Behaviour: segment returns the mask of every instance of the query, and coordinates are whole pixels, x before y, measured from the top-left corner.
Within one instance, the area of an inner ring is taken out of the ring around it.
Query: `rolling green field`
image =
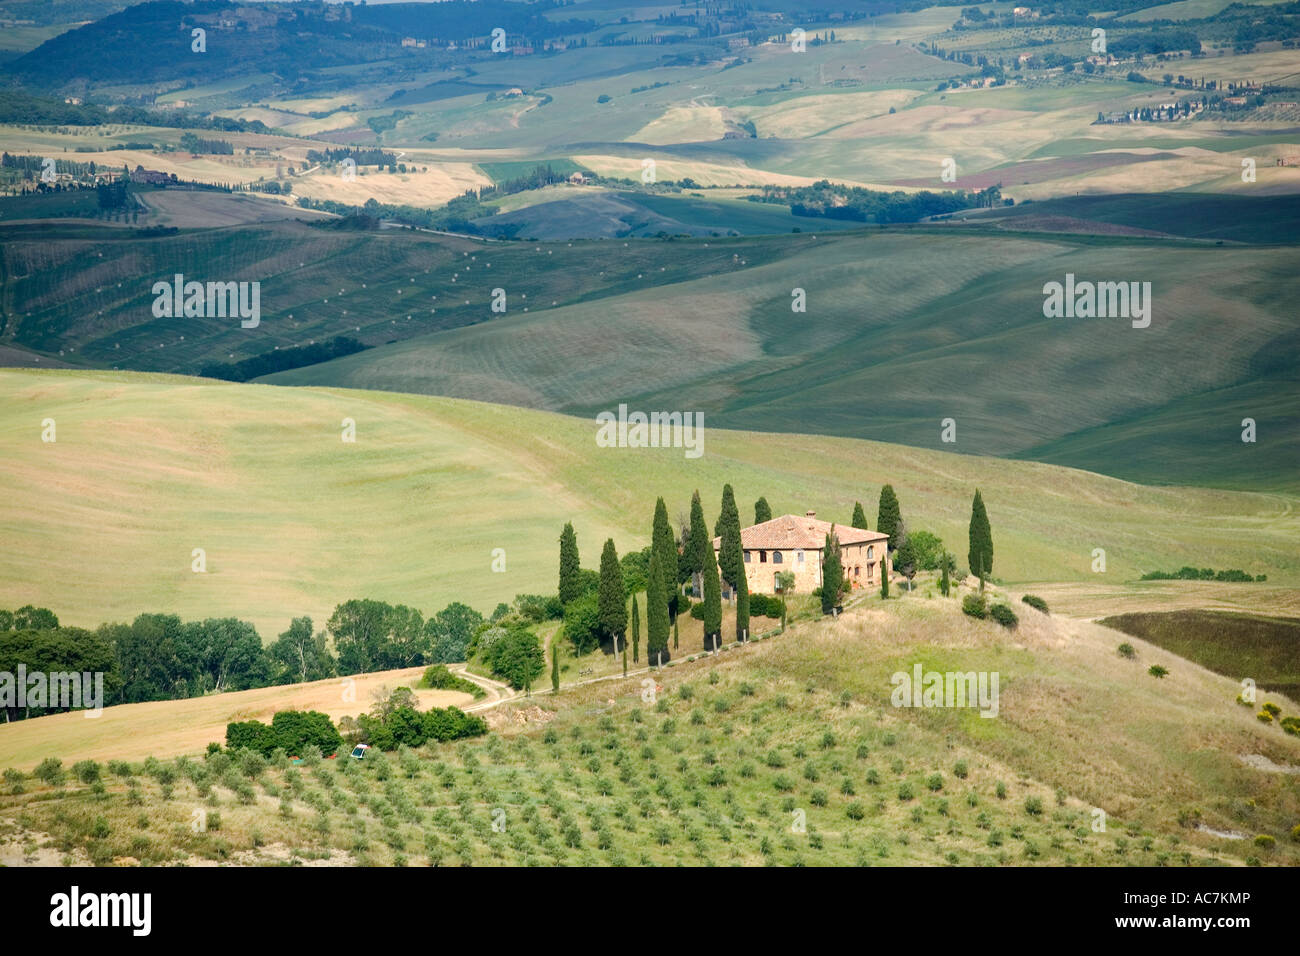
[[[649,269],[600,298],[526,314],[517,308],[490,322],[410,339],[320,365],[270,376],[267,381],[418,392],[484,399],[588,415],[626,401],[634,407],[702,410],[722,427],[847,435],[944,450],[940,424],[947,417],[959,423],[955,451],[1046,459],[1157,484],[1204,484],[1247,489],[1294,489],[1300,440],[1286,424],[1300,399],[1293,372],[1299,355],[1285,304],[1300,291],[1290,247],[1236,248],[1120,239],[875,229],[746,240],[708,239],[615,247],[605,269],[635,247]],[[1044,319],[1042,284],[1063,279],[1068,271],[1080,278],[1152,282],[1152,327],[1134,330],[1124,319]],[[729,253],[715,273],[702,275],[696,254],[714,256],[720,248]],[[1240,441],[1244,416],[1259,423],[1257,443]],[[804,289],[808,311],[792,312],[792,290]],[[693,263],[691,278],[679,278],[685,262]],[[1161,454],[1151,454],[1153,428]]]
[[[1295,778],[1247,765],[1243,757],[1286,765],[1300,760],[1300,742],[1234,704],[1235,683],[1137,638],[1138,661],[1117,656],[1113,630],[1024,610],[1016,633],[962,616],[955,601],[916,596],[887,602],[874,598],[838,619],[797,624],[782,635],[657,672],[648,700],[639,675],[511,701],[487,715],[496,730],[480,739],[299,766],[221,755],[98,767],[100,791],[72,776],[54,787],[28,776],[7,779],[0,800],[0,857],[6,862],[122,864],[184,862],[458,865],[1138,865],[1147,866],[1296,865],[1300,849],[1288,836],[1300,815]],[[891,675],[918,665],[928,671],[985,671],[999,674],[998,717],[984,720],[974,708],[892,708]],[[70,770],[77,744],[51,736],[50,753],[61,751]],[[1159,682],[1145,672],[1156,661],[1170,672]],[[191,827],[196,808],[203,810],[204,828]]]
[[[1252,678],[1260,690],[1288,696],[1294,700],[1300,697],[1300,620],[1206,610],[1179,611],[1124,614],[1103,619],[1101,624],[1143,639],[1233,679]]]
[[[66,625],[91,626],[153,610],[197,617],[233,615],[253,622],[265,639],[280,633],[296,615],[324,621],[343,600],[363,596],[433,611],[457,599],[485,611],[519,593],[546,593],[555,587],[557,540],[562,523],[573,520],[585,566],[594,567],[600,543],[612,536],[621,553],[647,544],[654,499],[662,494],[675,521],[697,487],[713,520],[723,483],[732,483],[743,514],[763,495],[777,514],[815,510],[826,519],[847,521],[859,499],[873,518],[881,484],[893,483],[909,527],[938,533],[964,564],[971,495],[978,486],[988,506],[996,542],[995,577],[1008,581],[1108,582],[1122,589],[1146,571],[1201,564],[1211,551],[1217,565],[1268,575],[1268,588],[1294,587],[1300,579],[1300,519],[1294,495],[1146,487],[1062,467],[838,438],[714,430],[706,415],[704,454],[688,460],[682,448],[599,448],[593,421],[496,404],[378,392],[224,384],[175,377],[107,372],[5,370],[0,372],[0,483],[8,490],[0,507],[0,607],[49,606]],[[1095,547],[1107,551],[1107,573],[1091,572]],[[205,549],[207,573],[190,570],[194,548]],[[46,418],[55,419],[57,442],[40,441]],[[356,443],[342,442],[343,419],[356,422]],[[495,548],[506,550],[506,572],[491,571]]]

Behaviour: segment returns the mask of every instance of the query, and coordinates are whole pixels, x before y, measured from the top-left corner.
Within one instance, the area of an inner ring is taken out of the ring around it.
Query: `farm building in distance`
[[[791,571],[795,576],[794,590],[806,594],[822,585],[822,559],[826,536],[833,530],[841,548],[841,558],[845,578],[853,588],[878,586],[881,567],[887,552],[888,534],[839,525],[816,519],[815,512],[809,511],[801,516],[788,514],[742,529],[741,540],[749,593],[777,594],[777,574]],[[713,538],[715,552],[720,550],[720,538]]]

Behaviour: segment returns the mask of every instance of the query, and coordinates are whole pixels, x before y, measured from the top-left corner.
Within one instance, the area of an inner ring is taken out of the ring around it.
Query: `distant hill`
[[[1215,245],[1140,239],[992,233],[966,226],[806,233],[729,238],[488,243],[406,230],[339,231],[287,221],[149,237],[122,228],[7,226],[0,343],[74,364],[196,374],[211,363],[239,362],[347,336],[369,347],[358,354],[271,375],[272,384],[329,385],[477,398],[589,416],[627,400],[636,407],[703,411],[717,426],[858,437],[967,453],[1046,460],[1151,483],[1282,489],[1297,488],[1300,340],[1287,316],[1300,291],[1293,247]],[[1135,330],[1127,319],[1045,319],[1043,285],[1071,273],[1081,280],[1148,281],[1153,288],[1152,326]],[[224,318],[154,318],[152,285],[179,272],[191,280],[260,281],[262,322],[254,331]],[[1245,418],[1256,421],[1256,443],[1241,442]],[[941,441],[942,421],[956,422],[956,443]],[[794,311],[794,289],[803,289],[807,311]],[[683,213],[704,209],[673,198]],[[506,312],[492,310],[501,288]],[[781,211],[739,202],[770,216]]]
[[[275,73],[288,80],[320,69],[380,61],[398,55],[430,62],[434,49],[402,48],[403,36],[435,37],[447,42],[487,36],[498,26],[514,36],[542,39],[590,29],[592,23],[545,15],[562,7],[552,0],[529,4],[492,0],[450,0],[440,3],[353,5],[306,3],[234,3],[223,0],[156,0],[124,9],[53,38],[6,66],[9,75],[51,91],[80,81],[102,86],[115,83],[144,84],[183,79],[207,82],[244,73]],[[192,29],[206,30],[206,52],[192,51]]]
[[[50,606],[67,625],[87,626],[161,609],[192,618],[238,614],[272,637],[303,613],[322,623],[339,601],[364,596],[431,610],[458,599],[486,612],[516,594],[554,590],[558,529],[573,520],[584,566],[596,566],[600,543],[612,536],[621,553],[647,542],[654,499],[663,495],[674,518],[698,488],[712,518],[724,483],[732,483],[743,514],[763,495],[776,513],[815,510],[821,518],[848,522],[855,500],[865,503],[873,526],[880,485],[893,483],[910,529],[934,531],[964,565],[971,496],[979,488],[988,507],[996,546],[994,575],[1004,581],[1069,581],[1122,591],[1143,572],[1206,562],[1268,575],[1268,584],[1230,585],[1250,596],[1300,583],[1295,495],[1148,488],[1073,469],[840,438],[720,430],[706,414],[704,454],[688,460],[682,448],[600,448],[592,421],[497,404],[353,390],[276,388],[134,373],[0,369],[0,519],[6,535],[0,554],[0,607]],[[1091,572],[1092,550],[1101,546],[1110,556],[1105,576]],[[193,548],[206,549],[207,574],[191,573]],[[44,418],[55,419],[57,442],[38,441]],[[492,574],[493,549],[505,549],[505,572]],[[343,419],[356,423],[356,442],[341,441]],[[483,380],[479,398],[500,398],[493,381]],[[1180,590],[1184,582],[1157,582],[1163,590]]]

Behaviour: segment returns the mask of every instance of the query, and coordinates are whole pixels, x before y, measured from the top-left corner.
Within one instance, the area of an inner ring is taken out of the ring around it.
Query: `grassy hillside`
[[[626,400],[635,408],[699,409],[726,427],[835,434],[974,453],[1041,458],[1153,483],[1294,489],[1300,440],[1287,425],[1300,394],[1293,378],[1300,346],[1286,320],[1286,303],[1300,292],[1290,247],[1214,247],[1143,240],[988,235],[909,230],[874,230],[738,240],[705,240],[628,246],[655,255],[629,291],[552,310],[510,313],[489,323],[421,337],[266,379],[279,384],[327,384],[485,398],[588,415]],[[1134,330],[1125,319],[1044,319],[1043,283],[1063,281],[1068,271],[1082,281],[1150,281],[1153,301],[1151,328]],[[722,249],[729,254],[715,273],[679,279],[682,262]],[[940,422],[951,417],[958,423],[956,448],[941,442]],[[1240,442],[1242,417],[1257,419],[1257,443]],[[805,290],[808,311],[792,312],[792,290]],[[1159,454],[1152,454],[1152,430],[1158,432]]]
[[[914,597],[882,603],[877,598],[836,620],[797,625],[778,637],[660,672],[647,702],[639,675],[505,704],[491,719],[497,730],[485,738],[357,762],[345,759],[300,767],[214,758],[117,766],[96,791],[72,778],[56,789],[28,777],[0,795],[0,859],[118,863],[180,861],[457,864],[533,864],[1148,865],[1297,864],[1300,850],[1287,834],[1300,818],[1296,778],[1246,764],[1296,765],[1300,741],[1261,724],[1234,702],[1235,683],[1137,639],[1137,662],[1116,655],[1114,631],[1030,612],[1014,633],[963,617],[955,601]],[[932,671],[991,671],[1000,675],[997,717],[959,708],[898,709],[890,706],[891,674],[918,665]],[[1145,671],[1154,662],[1169,668],[1160,682]],[[196,808],[204,810],[206,829],[191,827]],[[1255,835],[1274,838],[1271,848],[1254,845]]]
[[[1267,617],[1261,615],[1202,610],[1132,613],[1105,618],[1100,623],[1145,640],[1234,679],[1251,678],[1261,690],[1300,699],[1300,619]]]
[[[0,372],[0,482],[7,491],[0,503],[0,608],[34,603],[55,609],[65,624],[92,625],[154,609],[190,617],[235,615],[254,622],[265,638],[280,633],[294,616],[308,614],[321,623],[343,599],[366,596],[434,611],[457,599],[486,611],[519,593],[554,590],[559,528],[573,520],[585,566],[596,567],[599,544],[612,535],[620,551],[647,544],[654,498],[663,494],[672,517],[687,512],[691,491],[700,489],[710,521],[716,516],[721,486],[731,482],[745,519],[761,494],[777,514],[815,509],[824,517],[847,522],[858,499],[873,517],[881,484],[893,483],[910,527],[939,533],[964,564],[971,495],[979,486],[989,509],[996,546],[994,575],[1007,581],[1103,581],[1122,587],[1146,571],[1207,563],[1269,575],[1269,587],[1293,587],[1300,579],[1300,519],[1292,495],[1143,487],[1081,471],[846,439],[713,430],[707,417],[703,457],[686,460],[683,449],[598,448],[594,422],[507,406],[409,395],[226,384],[130,373],[6,370]],[[1108,552],[1106,575],[1091,573],[1092,550]],[[194,548],[206,550],[207,574],[190,571]],[[45,418],[56,420],[57,443],[40,442]],[[356,443],[340,441],[345,417],[356,421]],[[506,549],[506,572],[491,572],[494,548]]]

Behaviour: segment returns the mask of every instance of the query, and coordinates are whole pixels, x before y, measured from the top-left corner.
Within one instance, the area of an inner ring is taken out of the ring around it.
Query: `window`
[[[867,551],[867,559],[870,560],[874,558],[874,546],[868,546]]]
[[[803,564],[805,559],[805,553],[802,549],[796,550],[796,562],[799,564]]]
[[[759,550],[759,557],[760,563],[767,563],[767,552],[764,550]]]
[[[773,563],[783,563],[783,556],[782,552],[778,551],[773,551]]]
[[[744,553],[744,563],[751,563],[751,552],[747,550]]]
[[[774,586],[773,584],[774,593],[779,593],[781,589],[780,572],[775,572],[774,575]]]

